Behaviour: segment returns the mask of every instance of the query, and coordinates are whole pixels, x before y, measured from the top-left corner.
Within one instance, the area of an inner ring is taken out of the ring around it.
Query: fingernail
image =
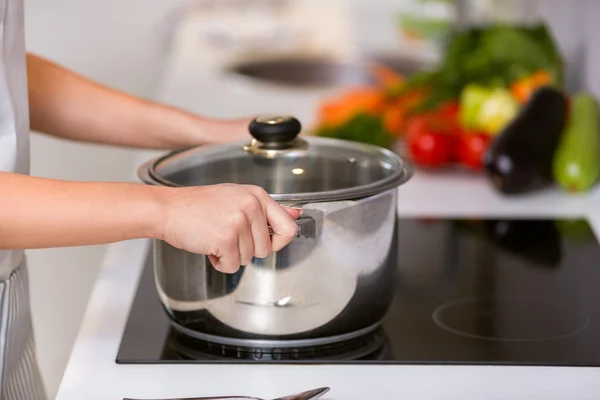
[[[291,209],[297,210],[299,212],[299,216],[301,216],[303,214],[304,210],[302,208],[298,208],[294,207]]]

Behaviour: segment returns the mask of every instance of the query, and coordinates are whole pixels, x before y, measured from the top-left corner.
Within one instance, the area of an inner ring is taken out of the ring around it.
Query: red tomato
[[[442,166],[452,161],[453,151],[453,138],[448,135],[423,129],[419,131],[415,131],[407,135],[407,144],[410,156],[415,163],[424,166]]]
[[[427,129],[434,132],[450,134],[455,136],[462,134],[462,131],[458,116],[459,108],[458,104],[454,102],[449,102],[436,109],[423,114],[416,115],[410,118],[407,124],[413,123],[419,125],[420,129],[422,125],[426,125]]]
[[[406,133],[407,137],[421,133],[429,129],[429,122],[427,116],[414,116],[409,118],[406,125]]]
[[[474,132],[472,133],[466,133],[458,139],[457,152],[458,160],[462,165],[475,170],[480,170],[483,166],[483,157],[492,139],[488,134]]]
[[[442,106],[437,109],[435,113],[440,117],[453,122],[457,122],[459,117],[459,102],[448,102]]]

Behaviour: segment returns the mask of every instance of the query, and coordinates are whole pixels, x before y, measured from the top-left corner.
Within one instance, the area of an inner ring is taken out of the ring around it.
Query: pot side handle
[[[316,238],[316,220],[309,216],[302,216],[296,220],[297,226],[298,226],[298,230],[295,237],[298,238]],[[269,232],[271,236],[274,233],[271,227],[269,225]]]

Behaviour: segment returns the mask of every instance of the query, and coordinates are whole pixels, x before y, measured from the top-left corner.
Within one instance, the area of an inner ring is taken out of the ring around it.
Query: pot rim
[[[378,153],[397,165],[391,175],[373,182],[355,187],[317,192],[289,193],[268,193],[274,200],[280,202],[290,202],[294,203],[328,201],[333,201],[363,198],[396,188],[410,180],[414,174],[414,169],[408,162],[392,151],[381,147],[364,143],[332,138],[317,137],[304,137],[305,141],[339,146],[356,150],[361,150],[374,153]],[[138,177],[143,183],[169,187],[189,187],[175,183],[161,177],[154,171],[161,162],[178,155],[196,149],[222,146],[222,143],[214,145],[206,145],[194,146],[168,152],[167,154],[157,157],[141,165],[138,169]],[[244,141],[238,143],[242,146],[248,143]],[[230,143],[230,145],[236,144],[237,142]]]

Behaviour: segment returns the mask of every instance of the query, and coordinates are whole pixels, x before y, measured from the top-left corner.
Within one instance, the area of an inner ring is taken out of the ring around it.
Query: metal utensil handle
[[[320,388],[314,389],[293,395],[281,397],[273,400],[315,400],[320,398],[331,389],[328,387],[322,387]]]
[[[293,395],[281,397],[273,400],[315,400],[321,397],[331,389],[328,387],[323,387],[314,389]],[[179,398],[159,399],[162,400],[264,400],[259,398],[254,397],[242,396],[220,396],[215,397],[199,397],[183,398]],[[146,399],[123,398],[123,400],[144,400]]]
[[[312,217],[304,216],[306,217],[301,217],[296,220],[297,226],[298,226],[298,230],[295,237],[298,238],[302,237],[307,238],[314,238],[316,235],[316,221]],[[274,232],[270,225],[269,227],[268,225],[269,233],[272,236]]]
[[[178,398],[158,399],[161,400],[261,400],[263,399],[253,397],[239,396],[223,396],[219,397],[198,397],[182,398]],[[141,399],[127,398],[123,398],[123,400],[152,400],[150,399]],[[152,399],[155,400],[157,399]]]

